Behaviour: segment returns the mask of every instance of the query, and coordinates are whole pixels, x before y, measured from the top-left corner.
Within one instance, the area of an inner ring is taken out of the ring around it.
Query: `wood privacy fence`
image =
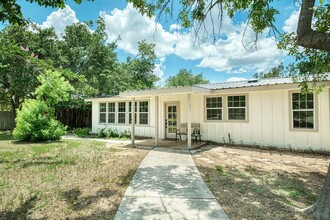
[[[81,109],[69,109],[63,108],[65,109],[56,109],[56,118],[60,121],[65,125],[66,125],[70,128],[76,128],[87,127],[91,128],[92,124],[92,113],[91,109],[85,109],[87,110]]]
[[[56,109],[56,118],[69,128],[76,128],[87,127],[91,128],[92,122],[92,114],[91,109],[82,110],[80,109]],[[14,119],[14,115],[12,112],[8,111],[0,111],[0,130],[4,131],[5,130],[13,130],[15,126]]]
[[[12,112],[8,111],[0,111],[0,130],[2,131],[9,130],[13,130],[15,126],[14,121],[14,114]]]

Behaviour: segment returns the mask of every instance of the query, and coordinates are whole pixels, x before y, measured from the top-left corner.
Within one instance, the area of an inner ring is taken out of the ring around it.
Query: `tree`
[[[60,122],[55,119],[55,106],[60,102],[67,101],[69,97],[69,93],[73,91],[73,87],[62,77],[61,73],[49,70],[38,76],[38,80],[41,85],[37,87],[36,92],[35,90],[36,99],[28,99],[23,103],[22,108],[17,110],[16,127],[13,132],[15,138],[21,141],[36,141],[59,140],[61,136],[65,133],[66,128]]]
[[[258,37],[258,34],[263,32],[265,29],[270,28],[271,32],[275,34],[279,32],[274,25],[275,16],[281,12],[272,5],[273,0],[266,0],[262,1],[256,0],[224,0],[220,1],[212,0],[208,1],[192,0],[184,0],[180,1],[181,7],[177,8],[173,8],[174,0],[165,1],[161,0],[151,1],[153,0],[127,0],[133,3],[133,6],[139,9],[141,13],[150,16],[157,14],[157,18],[163,15],[170,16],[176,22],[181,23],[182,27],[187,28],[195,27],[197,31],[203,27],[204,20],[210,17],[213,24],[220,23],[220,27],[225,10],[232,19],[236,12],[245,11],[248,18],[247,23],[253,30],[256,34],[256,41]],[[315,7],[315,0],[302,0],[297,31],[297,42],[300,46],[330,51],[330,41],[329,24],[323,31],[313,30],[313,16],[315,11],[324,11],[328,12],[330,9],[328,4],[323,4],[323,0],[319,0],[320,4]],[[216,29],[214,27],[211,34],[210,32],[208,36],[221,37],[221,33],[216,33]],[[329,22],[330,13],[324,13],[322,20]],[[178,18],[173,18],[175,14]]]
[[[285,68],[282,62],[275,67],[273,67],[270,71],[266,72],[256,73],[253,75],[253,77],[258,79],[265,78],[278,78],[292,76],[294,74],[296,74],[290,69],[291,65],[288,66],[288,68]]]
[[[33,52],[28,47],[33,40],[33,33],[29,32],[27,26],[19,26],[16,25],[5,28],[0,34],[0,98],[4,101],[10,103],[12,111],[15,112],[15,111],[25,99],[33,96],[33,92],[38,84],[37,77],[40,73],[41,64]]]
[[[131,78],[130,81],[130,89],[134,89],[137,90],[154,88],[154,84],[159,79],[153,72],[155,67],[155,63],[156,57],[154,50],[156,44],[148,44],[144,39],[142,42],[138,42],[138,54],[134,58],[128,57],[124,68],[126,68]]]
[[[4,22],[8,20],[11,24],[22,24],[27,22],[24,18],[21,9],[20,5],[18,4],[16,0],[0,0],[0,21]],[[65,0],[28,0],[32,3],[34,2],[39,4],[40,6],[49,7],[56,8],[54,7],[64,8],[65,6]],[[81,0],[73,0],[77,3],[79,4],[83,1]]]
[[[214,1],[184,0],[180,1],[181,7],[178,12],[173,7],[173,0],[164,1],[162,0],[151,1],[147,0],[129,0],[135,7],[139,9],[142,14],[152,16],[158,13],[158,17],[162,14],[168,15],[173,18],[173,14],[178,14],[178,18],[173,20],[180,22],[184,28],[196,27],[197,31],[203,26],[203,21],[209,16],[214,27],[216,22],[221,27],[224,9],[232,19],[236,12],[245,11],[248,15],[247,23],[253,30],[256,34],[256,42],[260,33],[268,28],[275,34],[279,32],[274,25],[275,17],[280,12],[270,4],[273,0],[266,0],[262,1],[254,0],[232,0]],[[301,8],[299,18],[297,29],[296,44],[305,48],[316,49],[320,51],[330,52],[330,4],[323,4],[323,0],[319,0],[319,5],[315,5],[315,0],[302,0]],[[316,219],[330,219],[330,163],[326,180],[323,188],[319,195],[315,204],[306,210],[312,214]],[[310,92],[310,85],[316,85],[320,78],[314,76],[320,75],[317,68],[316,72],[302,73],[303,78],[302,91]],[[220,33],[215,33],[215,27],[213,31],[207,36],[221,37]],[[215,17],[211,11],[216,8],[219,12]],[[303,66],[308,66],[309,62],[306,62]],[[321,57],[327,58],[328,54]],[[313,73],[313,77],[308,76]]]
[[[175,76],[170,76],[166,81],[166,85],[167,87],[176,86],[181,86],[201,84],[205,84],[209,83],[209,80],[205,79],[202,73],[195,75],[193,74],[191,70],[184,69],[180,69],[178,74]]]
[[[97,22],[97,27],[95,32],[91,32],[87,24],[75,24],[66,27],[63,37],[63,41],[59,42],[61,45],[61,50],[64,58],[62,60],[61,64],[62,68],[76,74],[77,77],[82,77],[82,80],[77,80],[77,78],[69,79],[70,83],[77,89],[76,92],[81,96],[96,96],[104,94],[117,94],[127,88],[127,82],[129,77],[127,72],[123,71],[117,58],[116,47],[116,43],[106,43],[106,36],[104,20],[100,17]]]

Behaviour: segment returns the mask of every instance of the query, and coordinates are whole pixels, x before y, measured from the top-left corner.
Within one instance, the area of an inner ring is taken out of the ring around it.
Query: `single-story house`
[[[130,130],[134,135],[154,138],[157,146],[159,139],[176,138],[176,129],[185,123],[189,134],[192,132],[191,125],[199,123],[202,139],[221,143],[228,140],[229,136],[234,143],[283,147],[324,149],[330,152],[330,81],[323,81],[326,90],[319,94],[304,95],[300,93],[299,85],[290,78],[277,78],[275,79],[265,79],[218,83],[137,91],[131,91],[121,92],[118,96],[89,98],[85,100],[92,102],[92,132],[97,133],[100,128],[111,128],[119,131]],[[191,147],[191,136],[187,135],[187,146]],[[131,108],[134,102],[135,108]]]

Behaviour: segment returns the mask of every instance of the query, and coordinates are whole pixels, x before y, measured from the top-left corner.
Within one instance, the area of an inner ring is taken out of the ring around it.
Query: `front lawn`
[[[0,134],[0,219],[113,219],[122,197],[132,177],[148,150],[115,147],[105,143],[90,141],[76,141],[68,140],[52,143],[15,143],[10,135]]]
[[[193,158],[206,183],[230,219],[309,219],[311,217],[299,211],[300,209],[308,207],[314,203],[324,183],[325,178],[329,161],[325,156],[313,155],[292,154],[288,152],[274,152],[264,151],[239,147],[228,147],[206,146],[199,151],[195,153]]]

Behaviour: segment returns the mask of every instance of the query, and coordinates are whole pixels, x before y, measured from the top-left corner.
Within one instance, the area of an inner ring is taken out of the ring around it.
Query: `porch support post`
[[[191,149],[191,132],[192,134],[191,121],[192,115],[191,110],[192,112],[191,107],[191,94],[187,94],[187,145],[188,149]]]
[[[159,142],[159,96],[155,96],[155,146],[158,146]]]
[[[135,144],[135,97],[132,98],[131,112],[132,116],[131,119],[132,117],[131,126],[131,145],[134,146]]]

